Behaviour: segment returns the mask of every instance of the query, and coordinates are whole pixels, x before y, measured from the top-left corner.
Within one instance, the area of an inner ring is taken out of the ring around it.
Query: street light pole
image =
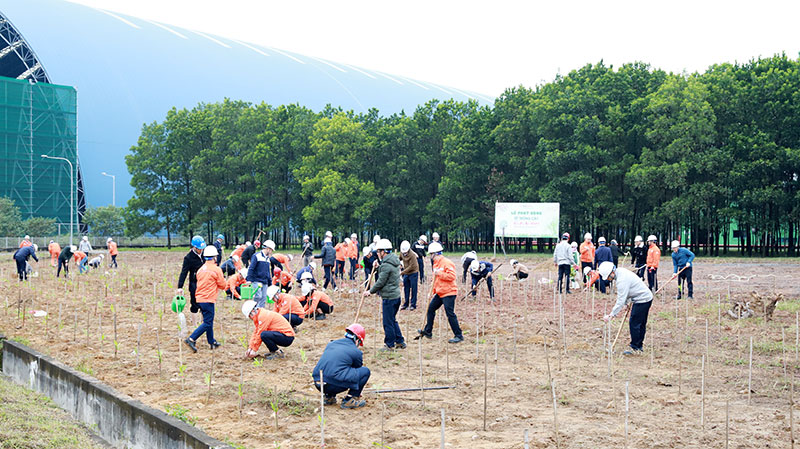
[[[60,160],[64,161],[68,163],[70,168],[70,247],[73,243],[74,213],[74,193],[75,189],[74,178],[74,172],[72,163],[68,159],[61,157],[55,157],[42,154],[41,158]]]
[[[116,207],[115,206],[115,175],[111,175],[104,172],[100,173],[105,176],[113,178],[112,179],[112,206]]]

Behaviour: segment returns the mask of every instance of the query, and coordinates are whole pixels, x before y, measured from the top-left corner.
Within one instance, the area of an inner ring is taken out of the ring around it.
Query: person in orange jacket
[[[221,270],[216,264],[216,259],[219,253],[215,246],[209,244],[203,251],[204,265],[198,269],[196,274],[197,282],[197,286],[195,292],[196,303],[201,312],[203,317],[203,321],[197,328],[184,342],[193,352],[197,353],[196,340],[205,332],[207,340],[212,350],[217,348],[221,345],[214,339],[213,330],[213,323],[215,311],[215,305],[218,293],[218,290],[226,290],[226,284],[225,279]]]
[[[315,285],[311,282],[303,282],[301,286],[302,296],[298,297],[299,302],[304,308],[304,315],[308,318],[319,320],[325,320],[327,314],[332,313],[334,308],[332,299],[325,293],[317,290]]]
[[[293,278],[290,272],[282,270],[276,266],[273,271],[273,285],[279,286],[282,292],[287,293],[292,289],[292,282]]]
[[[295,334],[289,322],[282,316],[276,312],[270,311],[256,306],[256,302],[252,300],[246,300],[242,306],[242,312],[246,317],[254,322],[255,328],[254,332],[249,342],[248,348],[245,354],[245,358],[251,359],[257,356],[259,348],[262,342],[266,345],[269,351],[265,358],[268,359],[281,358],[284,356],[283,352],[279,347],[288,347],[294,342]]]
[[[290,263],[293,259],[293,255],[286,255],[278,253],[273,253],[270,260],[273,267],[277,265],[283,270],[288,272],[291,276],[293,270],[292,269]]]
[[[119,268],[117,263],[116,258],[118,254],[118,246],[110,236],[107,240],[107,245],[108,251],[111,261],[109,264],[109,268]]]
[[[243,251],[250,245],[250,242],[246,242],[245,244],[239,245],[232,251],[231,256],[235,255],[239,257],[241,259]]]
[[[227,288],[226,292],[228,300],[232,298],[241,299],[240,292],[240,286],[246,283],[246,279],[247,271],[241,268],[235,275],[229,277],[227,281]]]
[[[651,291],[655,292],[658,288],[657,273],[661,256],[661,252],[658,246],[658,241],[655,235],[650,235],[648,238],[649,249],[648,249],[646,262],[648,285]]]
[[[54,268],[57,266],[57,260],[61,251],[61,248],[59,244],[53,240],[51,240],[48,246],[48,250],[51,256],[51,264]]]
[[[88,261],[88,257],[86,253],[79,250],[74,252],[73,257],[79,269],[79,275],[88,271],[87,263]]]
[[[32,244],[31,239],[29,235],[25,235],[22,241],[20,242],[19,247],[20,248],[22,248],[28,246],[32,246]]]
[[[355,233],[351,235],[348,244],[349,245],[348,258],[350,263],[349,280],[355,280],[355,275],[358,263],[359,248],[358,247],[357,236]]]
[[[335,277],[339,277],[339,279],[343,280],[344,273],[345,261],[347,257],[349,249],[348,238],[344,241],[337,244],[334,248],[336,255],[336,262],[334,274]]]
[[[270,298],[275,302],[274,311],[280,314],[290,323],[293,328],[302,324],[305,311],[303,307],[296,296],[279,292],[279,287],[273,285],[273,286],[268,287],[266,293],[268,298]]]
[[[432,241],[428,247],[428,253],[431,257],[433,269],[433,291],[434,295],[429,304],[427,311],[426,323],[423,329],[418,330],[419,335],[415,339],[422,337],[432,338],[432,332],[435,320],[436,311],[442,306],[444,306],[450,327],[455,337],[447,341],[451,343],[458,343],[464,340],[463,335],[454,311],[456,296],[458,291],[457,282],[457,276],[454,263],[442,255],[443,247],[438,241]]]
[[[587,232],[584,236],[584,241],[579,247],[581,266],[581,270],[585,273],[585,268],[588,267],[591,269],[594,269],[595,247],[592,241],[592,235]],[[584,283],[588,283],[588,278],[584,275]]]

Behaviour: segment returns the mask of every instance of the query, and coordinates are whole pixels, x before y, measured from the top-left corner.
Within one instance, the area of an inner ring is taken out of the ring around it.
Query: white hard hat
[[[246,241],[244,245],[245,245],[245,247],[251,246],[253,244],[249,241]]]
[[[636,235],[638,236],[635,236],[634,241],[635,242],[642,242],[642,237],[640,235]]]
[[[309,272],[303,272],[300,279],[301,281],[305,280],[309,280],[313,279],[313,275]]]
[[[364,257],[365,256],[366,256],[371,252],[370,247],[364,247],[362,251]]]
[[[306,296],[313,291],[313,284],[309,282],[305,282],[301,284],[301,291],[304,296]]]
[[[428,252],[431,253],[439,253],[443,251],[443,249],[442,245],[438,242],[434,241],[435,242],[431,242],[428,248]]]
[[[658,242],[657,241],[657,237],[654,235],[649,235],[648,237],[648,241]]]
[[[325,236],[325,237],[330,238],[334,237],[333,236],[332,232],[330,231],[326,231]]]
[[[82,240],[84,241],[88,241],[88,236],[83,236]]]
[[[603,278],[601,279],[606,280],[611,273],[613,270],[614,272],[614,266],[613,262],[605,261],[600,264],[598,268],[598,274]]]
[[[513,266],[519,263],[516,259],[511,259],[510,262],[511,265]]]
[[[215,246],[212,245],[208,245],[203,251],[203,257],[207,258],[210,257],[215,257],[219,254]]]
[[[352,240],[356,240],[357,238],[357,234],[353,233],[353,235],[352,233],[350,237]]]
[[[275,250],[276,246],[274,241],[268,239],[267,241],[266,239],[264,246],[265,246],[270,249]]]
[[[113,240],[110,236],[108,239],[107,237],[107,243],[111,242]]]
[[[427,238],[425,234],[419,236],[419,240],[421,240],[425,242],[427,242]]]
[[[591,233],[587,232],[584,236],[584,240],[592,240],[592,236]]]
[[[471,272],[476,274],[480,272],[480,264],[477,260],[473,260],[470,265],[469,268],[470,272]]]
[[[313,262],[309,262],[308,266],[310,266],[312,270],[315,270],[316,268],[316,263],[312,261]]]
[[[280,292],[280,287],[279,287],[275,285],[272,285],[266,288],[266,295],[268,299],[270,299],[274,300],[275,295]]]
[[[248,274],[248,269],[246,268],[241,268],[243,269],[239,270],[239,273],[243,278],[247,279],[246,278]]]
[[[327,237],[324,239],[324,243],[330,243],[332,242],[331,237]]]
[[[578,246],[577,242],[573,241],[572,243],[571,241],[571,247],[573,248],[577,248]]]
[[[29,240],[30,238],[30,236],[29,235],[25,235],[24,238],[24,240]]]
[[[99,256],[102,260],[104,258],[104,254],[100,254]],[[35,244],[34,246],[36,246]]]
[[[289,254],[288,253],[287,257],[290,262],[293,261],[293,255]]]
[[[605,243],[606,241],[605,237],[602,237],[602,236],[598,239],[598,243]]]
[[[77,250],[77,246],[73,245],[71,245],[70,248],[72,252],[76,252]]]
[[[373,243],[376,243],[381,239],[380,235],[376,234],[373,238]]]
[[[234,255],[231,256],[231,260],[232,259],[235,261],[239,261],[240,259],[240,257],[239,256],[234,254]]]
[[[310,237],[308,235],[304,235],[303,238],[304,241],[309,240],[310,240]]]
[[[405,240],[401,242],[400,247],[400,252],[403,253],[407,253],[410,249],[411,246],[409,242]]]
[[[671,243],[671,248],[677,248],[681,245],[680,244],[677,240],[673,240]]]
[[[242,305],[241,311],[246,318],[250,318],[250,314],[252,310],[256,308],[256,302],[253,300],[246,300]]]
[[[38,246],[37,244],[33,244],[34,251],[37,252],[38,252]]]
[[[346,238],[345,237],[344,242],[349,245],[351,243],[351,239],[350,238]]]
[[[376,250],[381,250],[390,251],[392,248],[392,242],[387,239],[380,239],[377,243],[375,247]]]
[[[439,238],[440,236],[437,232],[433,232],[432,235],[432,237],[434,240]]]
[[[592,271],[591,267],[587,266],[585,268],[584,266],[583,272],[585,276],[588,276],[591,271]]]

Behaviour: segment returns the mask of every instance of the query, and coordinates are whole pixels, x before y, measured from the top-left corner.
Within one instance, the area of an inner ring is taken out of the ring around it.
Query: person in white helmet
[[[265,358],[269,360],[284,357],[283,351],[279,347],[287,347],[291,345],[295,338],[295,333],[289,322],[281,315],[276,312],[268,310],[262,307],[258,307],[256,301],[248,300],[242,304],[242,312],[245,317],[252,320],[255,326],[255,330],[249,342],[247,351],[244,358],[251,359],[258,355],[258,350],[262,342],[266,345],[269,351]]]
[[[296,272],[296,282],[301,283],[306,279],[307,279],[316,285],[316,281],[314,278],[314,271],[316,268],[316,263],[312,261],[306,266],[302,268]]]
[[[687,289],[688,299],[693,299],[692,264],[695,258],[695,254],[691,251],[685,248],[681,248],[680,244],[677,240],[673,240],[671,244],[672,253],[672,257],[674,272],[670,280],[678,278],[679,287],[676,299],[681,299],[683,291],[683,285],[685,282]]]
[[[573,263],[572,252],[569,242],[569,234],[565,233],[561,236],[561,240],[556,246],[553,256],[554,264],[558,270],[558,276],[557,287],[558,293],[562,293],[564,285],[566,288],[566,294],[571,294],[569,281],[570,271]]]
[[[332,239],[327,236],[324,240],[323,246],[320,254],[314,256],[314,258],[322,259],[321,263],[323,267],[325,281],[323,287],[326,290],[330,282],[333,287],[335,292],[338,289],[333,274],[333,270],[336,259],[336,252],[332,244]]]
[[[303,282],[301,286],[301,296],[298,297],[299,302],[304,308],[306,318],[317,320],[325,320],[327,314],[333,313],[334,307],[332,299],[325,293],[316,289],[316,284],[309,282]]]
[[[615,268],[612,262],[602,262],[597,270],[601,279],[607,281],[615,280],[617,287],[617,301],[609,314],[604,316],[604,320],[608,321],[617,316],[627,303],[632,303],[629,322],[631,339],[630,348],[622,354],[629,355],[641,353],[646,332],[646,326],[649,312],[652,302],[653,294],[636,274],[624,268]]]
[[[658,245],[658,238],[654,235],[650,235],[648,238],[649,249],[647,254],[646,265],[648,284],[650,290],[654,292],[658,290],[657,272],[661,256],[661,251]]]
[[[442,255],[443,247],[439,242],[431,242],[428,248],[429,253],[433,262],[433,297],[429,304],[426,315],[426,321],[423,329],[419,329],[417,339],[422,337],[431,338],[434,325],[436,312],[440,307],[444,306],[450,328],[455,336],[447,342],[455,344],[464,341],[463,334],[454,310],[456,297],[458,292],[457,277],[454,263]]]
[[[440,235],[437,233],[439,232],[433,232],[431,235],[431,243],[435,242],[441,244],[443,243],[440,240]],[[431,270],[433,270],[433,266],[431,264]]]
[[[392,243],[387,239],[381,239],[376,245],[376,250],[379,261],[375,281],[368,291],[367,295],[380,294],[382,301],[383,326],[385,335],[383,351],[390,351],[396,348],[403,349],[407,346],[396,318],[401,303],[400,294],[400,261],[396,254],[392,253]]]
[[[425,276],[424,263],[424,259],[426,255],[427,251],[427,238],[424,234],[419,236],[418,240],[412,246],[412,251],[416,254],[419,271],[419,279],[423,284],[426,280]]]
[[[301,252],[301,256],[303,260],[303,265],[304,267],[308,266],[311,261],[313,257],[313,245],[308,235],[303,235],[303,242]]]
[[[477,260],[478,257],[476,251],[469,251],[461,256],[461,262],[463,271],[462,272],[462,283],[465,283],[467,274],[469,272],[469,268],[473,261]]]
[[[375,267],[375,261],[377,261],[377,255],[375,251],[371,250],[371,246],[365,246],[362,251],[363,255],[362,259],[362,263],[364,270],[365,279],[364,283],[365,287],[368,287],[367,283],[368,283]]]
[[[358,263],[359,247],[357,239],[357,236],[354,232],[349,239],[347,256],[349,260],[349,280],[354,281],[355,279],[355,275]]]
[[[28,246],[32,246],[31,238],[29,235],[25,235],[19,245],[19,248],[22,248]]]
[[[93,258],[88,262],[88,266],[94,269],[98,269],[102,263],[105,256],[105,255],[101,253],[97,256]]]
[[[476,286],[481,279],[485,279],[491,301],[494,299],[494,293],[492,277],[493,268],[493,264],[487,261],[483,261],[473,260],[470,266],[471,282],[472,289],[471,294],[474,298],[477,293]]]
[[[595,252],[595,247],[592,241],[592,235],[587,232],[584,236],[584,241],[579,247],[581,266],[581,271],[585,273],[585,268],[588,267],[592,270],[594,268]],[[588,278],[584,275],[584,284],[588,284]]]
[[[117,243],[113,241],[113,240],[110,236],[107,240],[107,247],[108,253],[111,259],[109,264],[109,268],[118,268],[117,260],[116,260],[118,253],[118,247]]]
[[[31,257],[38,263],[38,259],[36,253],[38,250],[38,246],[34,244],[33,245],[20,247],[13,255],[16,265],[19,281],[23,281],[28,279],[27,261]]]
[[[631,251],[632,263],[634,267],[634,271],[639,277],[643,279],[645,271],[647,255],[647,249],[644,244],[641,235],[636,235],[634,241],[634,245]]]
[[[89,241],[88,236],[83,236],[78,246],[78,250],[84,252],[88,256],[93,250],[93,249],[90,242]]]
[[[598,246],[595,255],[595,266],[599,266],[602,262],[608,261],[613,263],[613,256],[610,248],[606,244],[606,238],[601,236],[598,240]],[[600,278],[597,283],[600,292],[605,294],[607,289],[610,283]]]
[[[402,241],[400,247],[401,259],[403,267],[401,273],[404,295],[404,302],[400,310],[405,310],[409,308],[415,311],[417,304],[418,285],[419,273],[419,267],[416,255],[411,249],[411,244],[407,241]]]
[[[224,291],[227,286],[222,271],[216,264],[216,258],[219,253],[215,246],[209,245],[204,248],[202,256],[204,263],[197,271],[196,275],[197,283],[195,294],[196,304],[202,313],[203,321],[197,328],[184,342],[193,352],[197,352],[196,342],[199,337],[205,333],[209,344],[212,350],[217,348],[221,345],[215,340],[213,330],[213,325],[215,313],[215,305],[219,290]]]

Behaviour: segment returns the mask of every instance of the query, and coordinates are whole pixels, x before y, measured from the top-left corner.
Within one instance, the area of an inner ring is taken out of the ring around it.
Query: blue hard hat
[[[197,235],[191,239],[191,246],[203,250],[206,246],[205,239],[201,236]]]
[[[217,237],[217,239],[219,239],[224,240],[224,236],[223,234],[219,234]]]

